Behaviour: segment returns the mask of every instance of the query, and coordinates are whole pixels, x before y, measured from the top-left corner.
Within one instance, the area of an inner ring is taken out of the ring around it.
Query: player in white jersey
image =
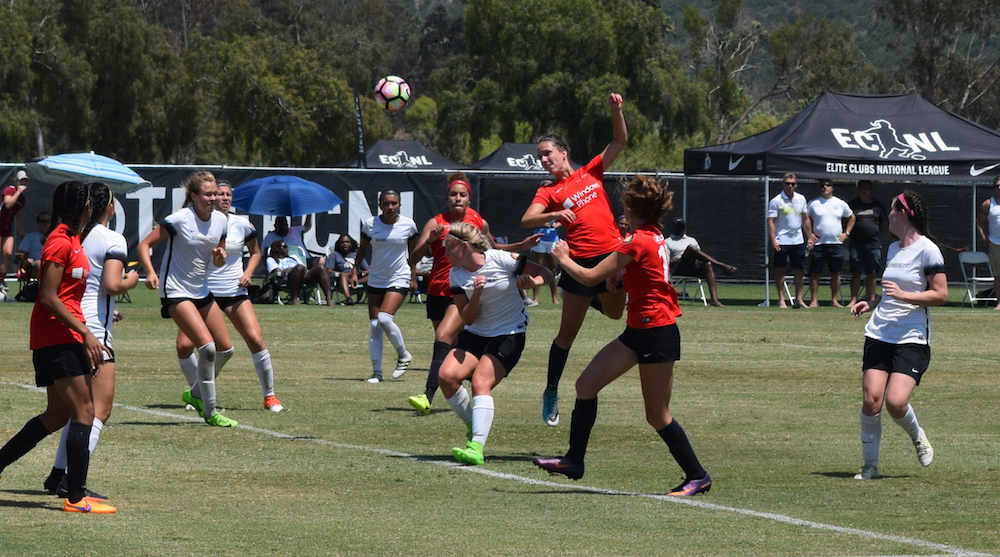
[[[391,376],[398,378],[406,372],[412,357],[406,349],[401,331],[394,321],[394,316],[411,288],[416,288],[413,272],[408,262],[409,254],[414,249],[418,231],[414,221],[400,214],[400,194],[392,189],[381,192],[379,199],[380,215],[361,222],[361,242],[355,258],[359,261],[363,259],[370,245],[372,250],[367,289],[370,326],[369,348],[373,371],[368,383],[378,383],[383,380],[382,367],[383,339],[386,335],[397,352],[397,364]],[[352,288],[356,287],[358,280],[358,264],[351,272],[350,283]]]
[[[864,464],[855,479],[866,480],[880,478],[878,467],[881,433],[881,410],[883,402],[892,419],[907,432],[914,444],[920,464],[925,467],[931,464],[934,452],[909,403],[910,396],[930,363],[930,320],[929,307],[947,303],[948,290],[941,251],[927,232],[928,210],[926,202],[918,195],[909,191],[905,191],[893,200],[888,218],[890,232],[900,240],[889,246],[882,282],[883,294],[872,302],[861,301],[850,310],[856,316],[873,310],[873,314],[866,325],[863,364],[863,402],[861,416],[861,438]]]
[[[134,268],[127,267],[127,244],[124,236],[106,227],[114,214],[113,196],[107,185],[100,183],[90,184],[93,211],[90,221],[81,234],[83,238],[81,247],[87,256],[90,266],[90,272],[81,304],[86,326],[103,345],[103,363],[91,378],[94,409],[94,417],[89,440],[89,451],[92,455],[98,443],[104,425],[109,419],[113,405],[116,367],[112,336],[116,297],[135,287],[138,283],[138,274]],[[65,475],[67,464],[66,440],[69,430],[68,424],[63,430],[51,473],[44,483],[44,489],[61,497],[67,497],[68,487]],[[85,489],[87,497],[107,498]]]
[[[553,278],[548,268],[506,251],[492,249],[483,232],[469,223],[457,222],[451,224],[444,240],[447,255],[451,262],[450,281],[455,302],[465,326],[440,368],[439,377],[440,388],[448,404],[468,428],[466,448],[454,447],[453,456],[460,462],[475,465],[484,464],[483,447],[488,437],[494,417],[492,390],[517,364],[524,348],[528,316],[519,290],[544,285]],[[463,384],[466,379],[470,381],[473,395],[471,400]]]
[[[209,266],[222,267],[226,261],[226,238],[228,223],[224,215],[213,209],[218,189],[214,176],[205,170],[191,174],[184,184],[187,195],[183,209],[166,217],[138,246],[138,255],[147,273],[146,287],[150,289],[159,289],[161,300],[161,317],[173,319],[183,334],[194,342],[198,352],[198,378],[183,400],[196,408],[210,426],[235,427],[237,422],[226,417],[216,410],[215,376],[233,354],[233,345],[222,313],[209,290],[208,283]],[[159,276],[153,268],[150,252],[152,247],[164,241],[168,244],[162,258]]]
[[[262,256],[257,240],[258,232],[246,217],[228,213],[232,200],[232,188],[227,182],[219,182],[215,205],[215,209],[227,217],[228,225],[226,240],[226,265],[208,275],[208,286],[216,302],[243,338],[252,355],[252,360],[262,388],[265,409],[274,412],[283,411],[283,404],[275,397],[273,368],[270,354],[264,342],[260,325],[246,288],[251,283],[253,270],[259,265]],[[179,364],[189,385],[193,386],[196,382],[198,361],[194,351],[194,344],[180,331],[177,342]],[[251,256],[245,269],[242,262],[244,246]]]

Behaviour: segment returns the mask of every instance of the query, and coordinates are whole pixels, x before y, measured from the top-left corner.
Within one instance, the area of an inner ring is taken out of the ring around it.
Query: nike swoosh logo
[[[745,155],[734,161],[731,156],[729,166],[729,171],[733,171],[741,162],[745,157]]]
[[[652,356],[652,353],[647,353],[649,354],[644,354],[643,356],[644,358],[648,358],[648,357]]]
[[[84,506],[82,506],[71,504],[71,507],[81,511],[82,512],[89,512],[93,509],[91,507],[88,503]]]
[[[969,172],[971,176],[976,177],[997,167],[1000,166],[1000,162],[996,164],[990,165],[982,168],[978,168],[978,170],[974,164],[971,167]]]

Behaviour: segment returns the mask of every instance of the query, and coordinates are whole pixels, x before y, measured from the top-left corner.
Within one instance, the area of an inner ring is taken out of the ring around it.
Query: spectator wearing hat
[[[683,218],[677,218],[674,222],[671,236],[665,238],[664,243],[669,253],[671,277],[676,276],[695,276],[706,280],[709,286],[712,307],[725,307],[718,299],[715,270],[716,266],[727,276],[732,275],[736,270],[735,266],[724,264],[703,251],[696,239],[686,234],[686,224]]]
[[[833,194],[834,187],[830,179],[819,179],[821,196],[809,202],[807,211],[811,224],[810,234],[813,246],[810,269],[810,282],[811,302],[809,307],[818,307],[818,296],[819,278],[824,266],[828,266],[830,274],[831,296],[831,306],[836,307],[844,307],[839,303],[840,287],[840,272],[845,256],[843,244],[849,237],[856,223],[855,214],[847,203]]]
[[[24,170],[19,170],[16,176],[16,184],[6,186],[3,191],[3,203],[0,207],[0,247],[2,251],[0,255],[0,296],[6,296],[7,288],[5,282],[6,276],[14,251],[15,242],[14,233],[14,224],[16,220],[18,232],[23,234],[25,229],[21,212],[26,200],[24,193],[30,182],[28,176]]]

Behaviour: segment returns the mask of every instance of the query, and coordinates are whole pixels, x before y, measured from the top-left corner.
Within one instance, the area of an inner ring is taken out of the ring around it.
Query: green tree
[[[921,92],[925,98],[941,106],[994,127],[1000,126],[1000,111],[997,107],[999,100],[996,86],[1000,79],[1000,45],[997,40],[997,34],[1000,29],[1000,0],[884,0],[876,11],[879,17],[891,23],[900,34],[890,38],[890,47],[904,50],[905,65],[893,72],[897,80]]]

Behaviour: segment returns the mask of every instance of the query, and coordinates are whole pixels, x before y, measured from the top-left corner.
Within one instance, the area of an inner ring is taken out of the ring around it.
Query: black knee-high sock
[[[439,386],[439,371],[441,366],[451,349],[451,344],[441,341],[435,341],[433,347],[433,353],[432,360],[425,387],[425,394],[431,402]]]
[[[89,450],[89,439],[92,427],[81,423],[72,422],[70,425],[66,441],[67,457],[67,471],[68,497],[69,501],[74,503],[80,501],[85,495],[84,489],[88,472],[90,455]]]
[[[548,364],[547,381],[547,389],[552,390],[557,389],[567,361],[569,353],[569,349],[563,349],[553,342],[550,348]]]
[[[685,480],[703,479],[707,473],[700,463],[684,431],[675,418],[671,423],[657,432],[666,443],[670,452],[685,473]]]
[[[38,415],[28,421],[19,432],[4,445],[0,450],[0,471],[26,454],[30,451],[43,439],[51,433],[47,429],[42,423]]]
[[[570,447],[565,456],[575,464],[583,464],[592,429],[596,421],[598,404],[598,398],[585,400],[577,399],[572,414],[570,430]]]

